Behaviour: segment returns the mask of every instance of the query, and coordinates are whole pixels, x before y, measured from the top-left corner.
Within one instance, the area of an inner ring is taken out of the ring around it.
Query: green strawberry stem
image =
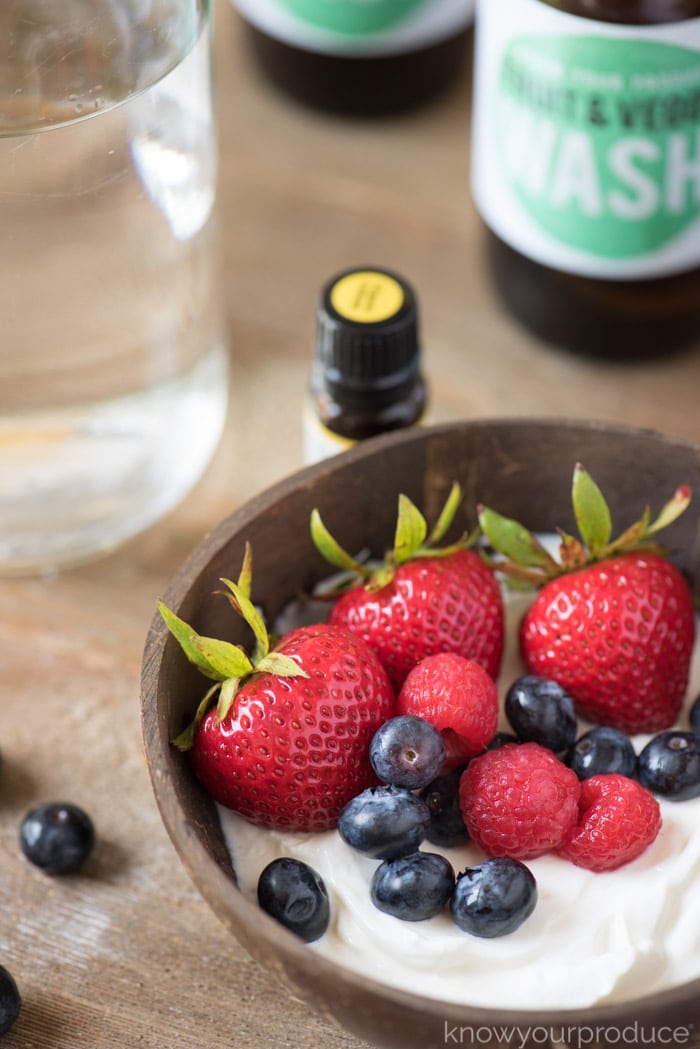
[[[189,661],[206,677],[214,681],[199,704],[192,723],[172,741],[181,750],[191,749],[196,731],[217,695],[217,721],[222,721],[230,711],[240,686],[254,674],[268,673],[287,677],[308,675],[292,658],[270,649],[270,638],[263,618],[250,600],[252,581],[252,552],[250,544],[246,544],[243,566],[237,583],[225,578],[220,581],[229,589],[215,592],[225,596],[236,613],[241,615],[253,632],[255,644],[252,654],[248,656],[243,647],[224,640],[201,636],[162,602],[157,605],[166,625]]]
[[[605,560],[622,553],[640,550],[666,552],[653,540],[655,535],[678,519],[691,502],[691,488],[686,485],[679,486],[652,523],[648,506],[639,519],[614,539],[612,521],[608,504],[599,487],[581,464],[577,463],[574,470],[572,486],[572,501],[574,514],[580,538],[569,535],[560,530],[559,560],[553,558],[536,537],[520,523],[484,506],[478,506],[478,518],[481,531],[500,558],[486,558],[492,567],[515,584],[541,586],[551,579],[598,561]]]
[[[315,546],[329,564],[345,573],[333,588],[334,597],[362,581],[368,590],[376,591],[389,584],[393,578],[397,567],[418,558],[447,556],[459,549],[467,548],[473,545],[479,533],[478,529],[471,534],[464,534],[454,543],[441,547],[437,546],[452,524],[462,496],[460,485],[454,482],[435,525],[430,533],[424,516],[411,500],[403,494],[399,494],[397,520],[392,549],[386,553],[383,562],[377,567],[371,567],[354,558],[344,550],[327,529],[317,508],[312,511],[310,522],[311,535]]]

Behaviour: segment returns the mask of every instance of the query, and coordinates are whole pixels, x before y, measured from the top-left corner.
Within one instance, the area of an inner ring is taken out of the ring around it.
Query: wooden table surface
[[[231,1047],[359,1048],[361,1044],[282,992],[224,930],[195,891],[176,856],[157,813],[142,752],[139,715],[139,677],[143,642],[156,600],[185,555],[217,520],[301,464],[300,412],[308,375],[317,289],[327,276],[350,264],[394,266],[414,282],[421,300],[425,360],[435,420],[510,415],[557,415],[622,421],[699,439],[700,352],[642,365],[608,365],[567,357],[530,339],[498,309],[480,262],[481,232],[469,195],[469,70],[448,98],[408,118],[370,123],[342,122],[306,111],[272,93],[259,79],[246,53],[235,16],[224,0],[217,6],[216,39],[221,149],[221,213],[224,288],[232,361],[231,409],[224,439],[206,476],[183,504],[159,525],[102,561],[57,575],[0,582],[0,749],[5,759],[0,779],[0,961],[12,971],[23,993],[23,1014],[2,1043],[9,1049],[223,1049]],[[94,856],[80,876],[50,880],[20,856],[16,828],[34,802],[59,798],[76,801],[92,813],[100,839]]]

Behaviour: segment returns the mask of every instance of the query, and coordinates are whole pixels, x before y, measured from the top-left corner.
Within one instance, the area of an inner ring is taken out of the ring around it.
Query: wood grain
[[[188,552],[225,515],[301,464],[300,414],[307,381],[316,293],[325,277],[347,265],[370,262],[394,267],[413,280],[421,300],[426,367],[435,421],[468,417],[553,415],[622,421],[699,439],[700,353],[628,367],[572,359],[529,338],[498,309],[480,262],[481,234],[468,192],[469,73],[448,97],[412,117],[383,122],[337,122],[289,103],[265,87],[248,61],[230,5],[221,0],[216,7],[217,67],[221,137],[221,269],[232,359],[231,409],[225,437],[209,471],[185,503],[158,526],[101,562],[58,575],[0,582],[0,748],[5,759],[0,781],[0,961],[14,973],[25,999],[20,1020],[2,1043],[9,1049],[212,1049],[273,1047],[359,1049],[360,1043],[279,989],[212,915],[181,866],[159,819],[142,753],[139,719],[139,679],[142,649],[156,600]],[[23,861],[16,842],[18,821],[31,804],[60,797],[85,805],[95,820],[100,840],[94,858],[81,876],[52,881]]]

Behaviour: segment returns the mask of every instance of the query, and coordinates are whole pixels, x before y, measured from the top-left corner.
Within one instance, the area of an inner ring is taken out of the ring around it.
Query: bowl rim
[[[640,1024],[652,1009],[655,1017],[700,998],[700,977],[661,991],[619,1001],[595,1003],[588,1007],[524,1009],[474,1005],[413,993],[373,979],[325,957],[285,929],[244,896],[231,876],[219,865],[198,836],[196,829],[184,819],[177,794],[169,777],[163,749],[171,745],[152,729],[163,653],[169,634],[157,610],[150,624],[145,642],[141,678],[141,721],[145,755],[156,803],[172,844],[194,884],[219,919],[253,958],[258,958],[249,938],[265,927],[267,940],[278,940],[296,972],[302,970],[309,985],[308,1000],[314,1002],[313,979],[332,973],[340,988],[352,989],[412,1011],[423,1005],[425,1013],[451,1022],[489,1027],[503,1024],[557,1027],[590,1026],[592,1016],[599,1027],[630,1023],[630,1011],[634,1010]],[[213,556],[250,522],[285,495],[332,473],[338,458],[357,464],[395,445],[419,442],[432,433],[447,435],[456,428],[485,429],[541,426],[555,431],[563,427],[570,431],[649,438],[694,453],[700,464],[700,442],[646,428],[605,421],[533,416],[504,417],[448,422],[402,430],[364,440],[336,457],[302,468],[266,487],[229,513],[201,538],[170,578],[161,598],[177,611]],[[299,997],[305,992],[288,978],[287,966],[271,964],[268,957],[263,964]]]

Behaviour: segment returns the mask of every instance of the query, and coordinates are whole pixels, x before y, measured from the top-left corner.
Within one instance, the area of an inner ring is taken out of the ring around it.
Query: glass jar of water
[[[216,139],[212,105],[210,10],[205,0],[2,0],[0,20],[0,319],[0,574],[61,567],[106,551],[156,521],[185,495],[204,471],[220,437],[227,405],[227,360],[217,302],[213,236],[216,187]]]

